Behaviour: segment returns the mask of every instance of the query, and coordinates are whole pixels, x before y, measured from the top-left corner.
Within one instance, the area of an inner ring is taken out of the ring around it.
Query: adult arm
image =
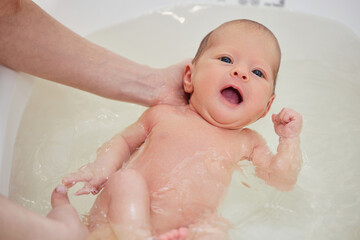
[[[12,69],[23,72],[96,94],[107,98],[136,103],[149,106],[161,103],[180,104],[184,103],[184,95],[181,82],[184,68],[187,61],[164,69],[154,69],[147,66],[138,64],[116,54],[87,40],[68,29],[45,12],[38,6],[30,0],[1,0],[0,5],[0,63]]]
[[[65,186],[58,186],[53,193],[51,199],[53,209],[50,212],[47,217],[42,216],[31,211],[11,201],[0,195],[0,239],[13,240],[35,239],[42,240],[85,240],[88,234],[88,231],[80,219],[75,209],[70,205]]]

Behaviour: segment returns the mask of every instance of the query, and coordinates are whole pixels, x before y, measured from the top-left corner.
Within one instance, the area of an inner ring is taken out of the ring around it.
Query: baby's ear
[[[264,113],[260,118],[261,118],[265,117],[267,113],[268,113],[273,102],[276,96],[274,93],[273,93],[268,102]]]
[[[192,93],[194,89],[193,88],[192,76],[193,68],[194,65],[191,63],[187,65],[184,72],[184,76],[183,81],[184,91],[191,94]]]

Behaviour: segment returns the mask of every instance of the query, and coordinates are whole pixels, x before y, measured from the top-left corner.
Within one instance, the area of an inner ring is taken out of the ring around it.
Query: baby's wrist
[[[278,131],[275,129],[276,134],[281,138],[286,138],[290,139],[293,138],[297,138],[299,137],[301,132],[292,132],[282,131]]]
[[[285,142],[300,142],[300,138],[299,135],[293,135],[289,136],[279,136],[279,141],[280,143]]]

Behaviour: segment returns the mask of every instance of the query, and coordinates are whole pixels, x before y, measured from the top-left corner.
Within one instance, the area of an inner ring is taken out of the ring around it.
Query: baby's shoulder
[[[263,141],[263,137],[256,131],[248,128],[243,128],[239,133],[241,136],[241,138],[247,141],[253,142],[254,143],[261,142]]]
[[[242,137],[252,136],[256,134],[257,134],[257,132],[251,129],[247,128],[243,128],[243,129],[238,130],[238,134],[241,135],[242,135]]]
[[[159,104],[149,108],[146,110],[147,114],[171,114],[175,111],[176,111],[178,107],[176,106],[165,104]]]
[[[142,117],[148,119],[150,119],[156,121],[163,119],[170,118],[168,117],[174,114],[174,113],[178,111],[176,106],[168,105],[164,104],[160,104],[155,106],[154,106],[147,109],[144,113]]]
[[[264,138],[261,134],[256,131],[251,129],[247,129],[247,131],[245,133],[246,139],[250,145],[254,148],[258,146],[261,146],[266,145],[266,142]]]

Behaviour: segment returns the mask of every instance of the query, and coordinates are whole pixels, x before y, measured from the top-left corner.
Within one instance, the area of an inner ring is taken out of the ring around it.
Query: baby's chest
[[[223,147],[225,142],[227,142],[231,139],[231,135],[224,133],[227,132],[214,126],[201,119],[201,120],[192,118],[180,117],[175,117],[167,119],[158,122],[151,130],[150,137],[155,141],[166,141],[169,145],[175,143],[182,143],[182,146],[187,146],[191,145],[196,147],[197,146],[218,146],[219,148]]]
[[[185,121],[179,121],[177,122],[164,122],[156,126],[152,131],[148,138],[154,148],[162,148],[170,154],[175,153],[182,159],[186,157],[190,157],[200,153],[207,153],[207,158],[213,157],[217,158],[220,156],[230,161],[237,162],[249,155],[251,151],[251,147],[246,138],[239,131],[222,129],[213,126],[207,123],[205,124],[190,123]]]

